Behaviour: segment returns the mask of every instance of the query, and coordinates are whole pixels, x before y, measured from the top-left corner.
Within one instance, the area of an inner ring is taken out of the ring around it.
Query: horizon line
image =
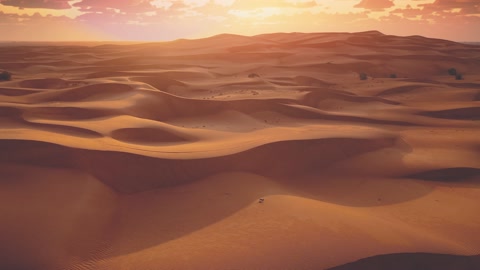
[[[173,42],[183,40],[197,40],[211,38],[218,36],[225,35],[239,36],[246,37],[255,37],[264,35],[275,34],[358,34],[372,32],[377,32],[383,35],[389,36],[406,37],[423,37],[425,38],[442,40],[460,43],[480,43],[480,40],[475,40],[470,41],[464,40],[454,40],[442,38],[420,35],[416,34],[410,35],[402,35],[386,34],[378,30],[365,30],[367,31],[349,32],[329,31],[321,32],[301,32],[297,31],[287,32],[268,32],[259,34],[251,35],[246,35],[231,33],[226,32],[202,37],[189,37],[170,39],[161,39],[155,40],[151,39],[147,40],[0,40],[0,44],[11,43],[108,43],[156,43]]]

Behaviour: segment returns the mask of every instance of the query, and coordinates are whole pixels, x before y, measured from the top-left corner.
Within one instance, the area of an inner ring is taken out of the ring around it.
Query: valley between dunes
[[[226,34],[203,39],[141,44],[3,44],[0,48],[0,68],[13,74],[12,80],[0,82],[0,269],[336,269],[480,269],[480,58],[480,47],[418,36],[398,37],[372,31],[359,33],[277,33],[249,37]],[[463,80],[457,80],[446,72],[453,67],[463,74]],[[360,72],[368,75],[368,80],[359,80]]]

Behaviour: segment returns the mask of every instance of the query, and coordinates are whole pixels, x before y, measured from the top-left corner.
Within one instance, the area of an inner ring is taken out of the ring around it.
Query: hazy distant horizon
[[[347,34],[367,32],[373,31],[377,31],[385,35],[398,36],[402,37],[415,36],[421,36],[426,38],[437,39],[441,39],[436,37],[417,35],[394,35],[381,32],[377,30],[367,30],[369,31],[349,32],[277,32],[265,33],[253,35],[245,35],[229,33],[223,33],[197,38],[179,38],[168,40],[49,40],[0,40],[0,46],[3,46],[13,44],[17,45],[20,44],[48,44],[48,43],[65,45],[72,44],[76,44],[80,43],[85,44],[99,45],[106,44],[115,44],[124,45],[144,43],[155,43],[172,42],[180,40],[193,40],[209,38],[221,35],[237,35],[247,37],[253,37],[261,35],[276,34],[292,34],[296,33],[305,34],[340,34],[344,33]],[[473,45],[480,45],[480,39],[476,41],[469,41],[442,39],[443,40],[447,40],[455,42]]]

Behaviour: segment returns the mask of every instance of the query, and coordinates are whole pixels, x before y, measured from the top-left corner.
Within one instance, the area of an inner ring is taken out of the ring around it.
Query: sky
[[[355,32],[377,30],[385,34],[404,36],[416,35],[460,41],[480,41],[480,0],[0,0],[0,41],[163,41],[184,38],[200,38],[225,33],[248,35],[277,32]]]

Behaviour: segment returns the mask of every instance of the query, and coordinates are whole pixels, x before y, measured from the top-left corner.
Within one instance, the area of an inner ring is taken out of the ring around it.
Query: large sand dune
[[[221,35],[204,39],[142,44],[103,45],[77,44],[24,44],[0,47],[0,68],[13,73],[13,80],[0,83],[0,269],[398,269],[480,269],[480,57],[480,47],[416,36],[402,37],[384,35],[378,32],[317,34],[283,33],[254,36]],[[463,80],[457,80],[446,71],[453,67],[463,74]],[[365,81],[358,78],[361,72],[369,76]]]

